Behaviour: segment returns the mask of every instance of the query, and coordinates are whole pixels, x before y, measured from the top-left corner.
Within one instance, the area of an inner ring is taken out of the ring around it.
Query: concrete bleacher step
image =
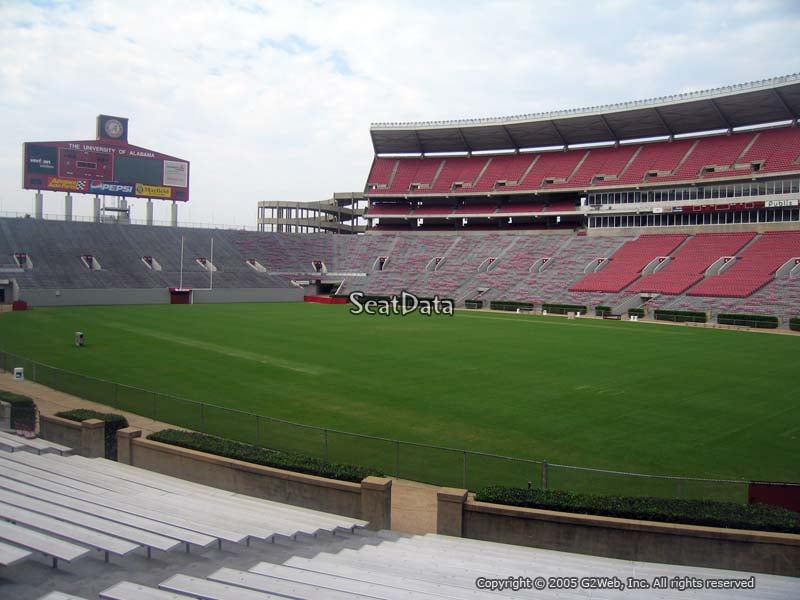
[[[261,525],[268,523],[274,533],[282,535],[292,535],[298,530],[309,532],[339,529],[351,530],[355,527],[363,527],[367,524],[364,520],[333,515],[308,508],[287,505],[272,501],[248,496],[154,473],[126,465],[122,465],[103,459],[88,459],[76,456],[69,459],[102,472],[109,468],[119,473],[118,467],[122,467],[120,478],[142,485],[153,486],[160,490],[181,496],[202,497],[213,495],[215,498],[212,509],[216,513],[228,506],[235,514],[243,513],[242,508],[249,509],[258,514],[268,510],[272,518],[261,517]],[[183,502],[178,508],[183,511]]]
[[[53,591],[41,597],[37,600],[89,600],[84,597],[68,594],[58,591]]]
[[[262,562],[250,569],[250,572],[277,579],[281,579],[310,584],[320,587],[376,598],[384,598],[388,600],[431,600],[443,598],[442,594],[435,594],[411,590],[384,582],[380,583],[348,576],[344,573],[336,574],[331,574],[264,562]]]
[[[0,490],[0,501],[72,523],[124,539],[140,545],[148,549],[153,548],[164,551],[169,551],[180,545],[181,541],[130,526],[122,523],[110,521],[106,519],[89,514],[80,512],[52,502],[48,502],[5,490]]]
[[[52,442],[39,438],[28,438],[0,431],[0,448],[5,448],[7,444],[12,446],[11,451],[25,450],[37,454],[53,453],[64,456],[74,454],[74,450],[66,446]]]
[[[60,560],[67,562],[72,562],[90,554],[91,550],[83,546],[66,541],[4,521],[0,521],[0,540],[33,551],[39,552],[52,558],[54,568]]]
[[[0,542],[0,566],[7,567],[13,565],[32,556],[30,551],[8,543]]]
[[[105,600],[186,600],[193,597],[154,588],[126,581],[122,581],[109,588],[100,592],[99,597]]]
[[[129,541],[46,516],[26,509],[0,502],[0,518],[58,537],[105,552],[107,557],[110,552],[121,557],[141,547]]]
[[[449,598],[490,598],[495,596],[475,588],[474,579],[470,582],[456,581],[449,574],[442,572],[432,575],[411,570],[399,568],[392,564],[371,565],[355,560],[337,560],[335,555],[321,554],[313,558],[293,557],[286,561],[285,565],[308,571],[343,577],[384,585],[398,589],[442,596]],[[254,572],[260,572],[260,564],[249,569]]]
[[[287,596],[267,593],[190,576],[178,574],[159,584],[159,588],[168,591],[180,593],[204,600],[267,600],[276,599],[285,600]]]
[[[42,457],[41,463],[47,462],[66,476],[88,480],[100,485],[113,488],[121,494],[130,494],[137,499],[137,505],[150,509],[156,519],[158,513],[171,514],[178,518],[185,514],[188,509],[193,509],[190,513],[195,519],[202,516],[203,522],[216,525],[221,538],[238,543],[246,540],[249,536],[265,538],[275,535],[293,535],[297,529],[264,518],[254,525],[251,521],[243,522],[238,510],[224,511],[225,506],[229,501],[223,496],[212,505],[196,499],[192,493],[183,496],[158,494],[154,497],[152,488],[123,481],[116,482],[108,476],[102,474],[88,473],[83,469],[57,458],[54,462],[47,457]]]
[[[168,519],[158,508],[150,510],[141,507],[140,502],[135,499],[128,501],[110,497],[100,497],[53,483],[43,477],[38,479],[25,475],[3,470],[0,464],[0,473],[5,474],[8,479],[0,486],[29,496],[67,504],[72,508],[90,515],[95,515],[133,525],[142,530],[179,540],[184,543],[204,547],[221,540],[237,543],[244,542],[247,536],[222,532],[212,526],[180,518]]]
[[[164,475],[103,459],[89,459],[74,455],[70,460],[86,465],[94,471],[111,472],[116,473],[119,478],[135,483],[178,494],[194,496],[199,495],[216,497],[215,506],[219,506],[220,502],[227,506],[231,503],[261,511],[269,509],[295,521],[310,521],[316,529],[340,529],[351,530],[355,527],[365,527],[368,523],[360,519],[335,515],[303,507],[291,506],[277,502],[248,496]]]
[[[222,568],[207,576],[208,580],[260,592],[271,593],[292,598],[324,598],[328,600],[366,599],[371,597],[356,592],[352,590],[344,591],[335,588],[315,585],[307,581],[300,581],[274,577],[270,575],[238,570],[227,568]]]

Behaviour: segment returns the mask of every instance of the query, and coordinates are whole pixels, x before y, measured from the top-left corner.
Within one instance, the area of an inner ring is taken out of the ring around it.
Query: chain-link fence
[[[683,498],[747,502],[747,481],[661,476],[595,469],[549,463],[545,460],[532,460],[383,438],[317,427],[195,401],[86,376],[42,364],[10,353],[0,352],[0,370],[8,372],[21,366],[27,379],[54,389],[114,408],[182,427],[277,450],[314,456],[328,462],[356,464],[370,467],[390,476],[445,486],[476,490],[491,485],[553,489],[602,494]]]

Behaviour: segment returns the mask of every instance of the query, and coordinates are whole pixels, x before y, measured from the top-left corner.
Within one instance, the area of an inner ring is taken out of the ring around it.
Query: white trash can
[[[24,380],[24,368],[21,367],[17,367],[13,369],[13,376],[14,380],[18,380],[20,381]]]

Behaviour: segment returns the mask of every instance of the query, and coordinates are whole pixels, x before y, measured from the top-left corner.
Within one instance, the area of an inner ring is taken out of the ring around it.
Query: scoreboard
[[[170,200],[185,202],[189,200],[189,162],[181,159],[127,143],[127,119],[102,116],[98,117],[98,141],[26,142],[23,148],[23,188],[28,189],[57,191]]]

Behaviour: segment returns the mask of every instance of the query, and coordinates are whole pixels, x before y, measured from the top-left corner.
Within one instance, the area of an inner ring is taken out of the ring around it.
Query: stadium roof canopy
[[[735,128],[797,119],[800,115],[800,73],[708,90],[601,106],[505,117],[423,122],[389,123],[373,123],[370,129],[375,154],[405,154],[454,153],[535,148],[605,142],[667,136]]]

